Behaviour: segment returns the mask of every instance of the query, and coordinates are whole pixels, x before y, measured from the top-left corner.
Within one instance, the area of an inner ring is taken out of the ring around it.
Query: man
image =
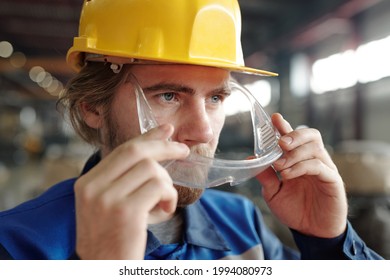
[[[184,160],[190,155],[209,157],[214,154],[224,120],[222,104],[229,95],[230,74],[233,70],[264,75],[273,75],[266,71],[247,68],[243,64],[240,40],[240,17],[236,0],[153,1],[131,0],[93,0],[84,2],[80,23],[80,32],[68,54],[68,62],[79,72],[69,84],[61,100],[67,109],[74,128],[88,142],[96,145],[98,152],[90,158],[80,177],[61,182],[36,199],[0,214],[0,254],[2,258],[25,259],[310,259],[375,259],[380,257],[366,246],[347,222],[347,203],[343,182],[335,166],[324,148],[319,132],[313,129],[294,130],[279,114],[272,115],[272,122],[282,135],[279,144],[285,154],[257,177],[263,186],[263,195],[273,213],[291,229],[300,252],[296,252],[284,246],[266,227],[259,212],[250,201],[239,196],[223,192],[177,185],[163,163]],[[145,96],[157,124],[142,134],[140,102],[140,94]]]

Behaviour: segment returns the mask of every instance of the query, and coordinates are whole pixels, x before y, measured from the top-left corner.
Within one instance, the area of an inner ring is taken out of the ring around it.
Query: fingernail
[[[184,151],[188,152],[189,151],[189,147],[186,145],[182,143],[176,142],[175,143],[177,144],[178,148]]]
[[[289,136],[283,136],[281,137],[281,141],[282,141],[287,144],[291,144],[293,142],[293,138]]]

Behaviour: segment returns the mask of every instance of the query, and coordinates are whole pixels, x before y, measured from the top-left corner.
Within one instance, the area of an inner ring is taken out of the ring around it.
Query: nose
[[[213,138],[215,134],[213,128],[213,121],[211,117],[208,113],[202,100],[195,101],[197,102],[192,102],[180,113],[179,120],[175,128],[177,136],[178,141],[186,144],[190,147],[197,144],[205,144],[210,142]]]

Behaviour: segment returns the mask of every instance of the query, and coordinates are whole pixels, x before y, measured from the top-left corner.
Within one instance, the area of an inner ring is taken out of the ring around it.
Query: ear
[[[94,129],[98,129],[102,127],[103,121],[103,114],[101,108],[92,108],[89,103],[83,102],[80,105],[80,109],[82,113],[85,123],[90,127]]]

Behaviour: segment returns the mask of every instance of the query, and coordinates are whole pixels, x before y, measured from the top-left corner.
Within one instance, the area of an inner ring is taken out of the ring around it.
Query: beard
[[[167,167],[168,172],[173,179],[178,181],[189,182],[189,185],[194,185],[199,187],[194,187],[184,186],[176,184],[174,185],[177,190],[179,195],[178,202],[178,207],[184,207],[191,204],[195,202],[200,198],[204,191],[202,187],[206,185],[208,174],[208,166],[204,165],[195,165],[190,162],[184,162],[179,160]],[[194,146],[190,148],[190,153],[199,155],[207,157],[213,157],[214,153],[210,148],[205,145],[201,145]]]
[[[115,120],[115,117],[110,114],[109,115],[106,120],[107,133],[105,133],[104,137],[103,142],[108,148],[111,151],[128,140],[128,138],[120,132],[121,130],[118,124]],[[190,180],[194,180],[198,182],[207,178],[207,169],[200,167],[193,167],[189,168],[184,166],[176,165],[176,168],[173,163],[173,166],[168,167],[167,169],[171,177],[176,178],[174,177],[179,175],[182,178],[187,178]],[[175,189],[177,190],[178,194],[177,208],[183,208],[195,202],[202,196],[204,189],[200,188],[193,188],[176,184],[174,184]],[[204,145],[199,145],[190,147],[191,153],[195,153],[200,155],[209,157],[213,157],[214,152]]]

